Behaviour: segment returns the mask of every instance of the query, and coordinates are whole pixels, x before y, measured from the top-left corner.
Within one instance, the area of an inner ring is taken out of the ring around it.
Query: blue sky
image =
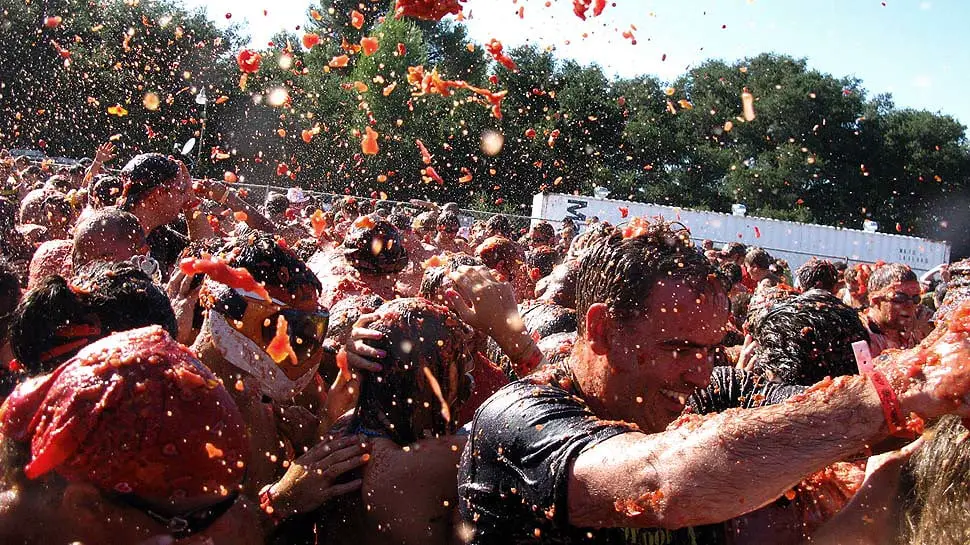
[[[587,63],[596,62],[608,72],[625,76],[646,73],[671,81],[690,67],[711,57],[732,61],[770,51],[806,58],[812,68],[838,76],[850,75],[860,78],[869,93],[891,92],[898,107],[909,107],[952,115],[965,125],[970,124],[970,57],[970,0],[676,0],[613,0],[600,17],[581,21],[572,14],[571,0],[551,0],[551,7],[545,7],[546,0],[469,0],[465,5],[470,35],[480,43],[496,37],[508,46],[530,43],[554,48],[558,55]],[[242,23],[255,44],[264,44],[275,31],[301,25],[312,0],[185,0],[190,7],[203,6],[221,24]],[[637,46],[620,35],[634,25]],[[518,19],[517,10],[524,6],[524,19]]]

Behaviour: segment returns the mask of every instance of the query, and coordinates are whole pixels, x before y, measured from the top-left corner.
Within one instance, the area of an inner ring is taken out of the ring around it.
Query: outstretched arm
[[[686,417],[665,432],[652,435],[630,433],[611,438],[580,454],[573,464],[568,489],[570,523],[579,526],[606,526],[675,528],[720,522],[747,513],[772,501],[809,474],[874,444],[890,433],[879,396],[869,377],[851,376],[823,382],[782,404],[750,410],[733,410],[710,417]],[[929,419],[952,412],[966,417],[970,387],[970,345],[966,331],[954,331],[937,338],[934,343],[894,354],[878,362],[892,383],[903,414],[915,413]]]

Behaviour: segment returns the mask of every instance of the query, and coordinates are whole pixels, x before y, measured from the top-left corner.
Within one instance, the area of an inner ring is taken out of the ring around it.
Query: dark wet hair
[[[762,321],[769,311],[775,306],[793,298],[796,294],[792,290],[776,286],[772,286],[767,288],[757,290],[749,299],[747,307],[747,317],[745,321],[749,332],[755,334],[758,330]]]
[[[743,278],[743,270],[738,264],[731,262],[726,262],[718,267],[725,276],[732,287],[733,286],[741,282]]]
[[[264,205],[264,211],[269,216],[278,216],[285,213],[289,206],[289,202],[285,195],[278,193],[270,193]]]
[[[364,216],[353,222],[343,241],[344,254],[354,267],[361,272],[384,274],[400,272],[408,265],[408,254],[402,242],[401,234],[390,222],[376,216]]]
[[[501,214],[497,214],[488,219],[488,220],[485,224],[485,232],[487,236],[501,235],[507,238],[511,238],[513,234],[513,230],[510,222],[508,218]]]
[[[98,176],[93,182],[89,196],[89,200],[94,207],[99,208],[115,205],[122,193],[123,189],[123,182],[117,176]]]
[[[473,356],[469,348],[472,330],[445,307],[436,305],[422,298],[405,298],[384,303],[376,312],[380,317],[368,327],[383,333],[383,340],[370,342],[376,347],[386,351],[388,355],[380,361],[383,368],[379,373],[362,372],[360,395],[354,417],[358,427],[383,432],[399,445],[408,445],[423,437],[426,430],[436,437],[451,434],[457,430],[457,417],[462,401],[470,392],[470,384],[462,384],[465,372],[471,368]],[[443,401],[455,396],[458,400],[443,410]],[[440,392],[440,397],[434,391],[436,385]]]
[[[411,231],[412,218],[405,213],[399,211],[395,211],[386,219],[402,233],[407,233]]]
[[[858,341],[869,341],[869,336],[857,313],[828,291],[813,289],[776,305],[767,312],[754,335],[759,347],[755,360],[755,371],[764,374],[770,371],[777,380],[787,384],[812,385],[828,376],[832,377],[855,374],[857,369],[851,343]]]
[[[740,257],[744,257],[748,251],[746,245],[736,242],[725,243],[720,252],[722,257],[727,258],[736,259]]]
[[[118,202],[123,209],[130,210],[142,200],[152,190],[176,179],[179,173],[179,165],[174,159],[159,153],[147,153],[134,156],[122,169],[119,176],[123,184],[123,190]]]
[[[557,333],[576,332],[577,326],[576,311],[553,303],[543,302],[533,302],[522,311],[522,320],[527,331],[540,339]]]
[[[99,317],[103,336],[113,333],[154,325],[159,325],[175,338],[178,332],[175,316],[167,296],[142,269],[127,261],[111,263],[100,261],[89,264],[77,273],[72,280],[73,286],[82,293],[81,298],[86,307]]]
[[[870,275],[867,284],[867,293],[872,294],[878,292],[890,286],[895,283],[908,282],[918,282],[918,277],[909,266],[899,263],[888,263],[875,268]]]
[[[432,211],[426,211],[417,215],[412,222],[412,227],[414,231],[423,234],[432,234],[436,232],[437,228],[437,214]]]
[[[648,298],[659,280],[680,280],[692,285],[699,290],[707,290],[713,278],[718,289],[725,289],[723,279],[711,263],[702,255],[696,251],[688,230],[681,225],[659,219],[649,222],[643,220],[633,236],[626,237],[615,231],[609,236],[597,240],[582,257],[577,288],[576,314],[579,334],[585,333],[585,317],[590,307],[596,303],[606,304],[612,315],[620,319],[630,319],[640,315],[645,311]]]
[[[547,300],[569,308],[576,308],[576,286],[579,277],[580,261],[573,259],[568,259],[553,268],[552,272],[538,281],[536,285],[536,294],[543,300]]]
[[[460,229],[460,219],[457,213],[453,212],[443,212],[437,219],[437,229],[450,234],[457,233]]]
[[[574,238],[570,244],[569,253],[572,257],[578,258],[599,240],[610,236],[617,232],[616,228],[609,223],[600,222],[589,225],[585,231]]]
[[[530,269],[538,269],[538,275],[537,279],[546,277],[551,274],[556,265],[561,261],[561,257],[557,251],[549,246],[541,246],[526,252],[525,257],[526,266]]]
[[[0,256],[0,344],[6,340],[9,333],[9,324],[13,313],[16,309],[19,303],[21,295],[19,277],[5,257]]]
[[[423,297],[433,301],[437,301],[444,280],[447,275],[458,270],[462,266],[483,266],[484,264],[481,259],[461,253],[455,254],[448,254],[438,257],[442,261],[441,266],[431,267],[426,268],[423,274],[421,283],[418,294]]]
[[[556,236],[555,228],[548,222],[543,220],[536,223],[532,228],[530,237],[533,243],[540,244],[552,244]]]
[[[839,282],[840,273],[835,264],[830,261],[822,260],[813,257],[797,269],[795,274],[798,280],[799,285],[803,290],[818,289],[833,291]]]
[[[42,357],[46,353],[68,341],[64,338],[58,335],[58,329],[64,326],[88,325],[97,326],[96,322],[85,307],[78,294],[69,286],[68,281],[60,276],[54,275],[43,278],[33,289],[26,293],[11,317],[9,328],[11,350],[29,377],[52,371],[59,364],[74,354],[77,350],[54,357]]]

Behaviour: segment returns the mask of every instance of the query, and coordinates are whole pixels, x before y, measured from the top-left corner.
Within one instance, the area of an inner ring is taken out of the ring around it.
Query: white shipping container
[[[739,242],[749,246],[760,246],[777,258],[785,259],[793,271],[813,256],[824,259],[846,261],[850,264],[861,263],[873,263],[879,260],[908,264],[918,274],[925,272],[940,264],[949,262],[951,248],[948,243],[913,237],[762,218],[693,210],[643,203],[583,196],[556,194],[536,194],[533,201],[532,216],[557,222],[570,217],[580,226],[589,218],[594,217],[618,225],[635,216],[662,217],[670,221],[679,221],[691,230],[691,238],[699,244],[706,238],[714,241],[718,249],[726,242]],[[629,211],[628,219],[622,217],[621,206]]]

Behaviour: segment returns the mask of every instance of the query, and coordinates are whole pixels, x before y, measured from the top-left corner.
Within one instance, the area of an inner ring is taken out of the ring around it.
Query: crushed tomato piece
[[[362,145],[362,152],[367,155],[376,155],[380,150],[377,140],[379,134],[368,126],[369,127],[365,127],[365,134],[362,140],[361,147]]]
[[[237,288],[252,292],[267,301],[271,301],[271,297],[263,285],[257,282],[245,268],[237,268],[229,266],[225,260],[216,257],[204,256],[200,258],[189,257],[182,260],[179,264],[179,268],[185,275],[205,274],[215,281],[226,285],[232,288]]]
[[[419,19],[436,21],[440,20],[447,15],[461,15],[462,9],[460,2],[464,2],[464,0],[396,0],[395,7],[395,17],[399,18],[403,16],[407,16]]]
[[[363,37],[360,42],[361,49],[365,56],[370,56],[374,54],[379,48],[379,40],[375,37]]]
[[[281,363],[289,356],[293,365],[298,365],[298,359],[291,345],[287,330],[288,326],[286,319],[283,315],[279,315],[277,321],[277,329],[275,335],[266,348],[266,352],[277,364]]]

